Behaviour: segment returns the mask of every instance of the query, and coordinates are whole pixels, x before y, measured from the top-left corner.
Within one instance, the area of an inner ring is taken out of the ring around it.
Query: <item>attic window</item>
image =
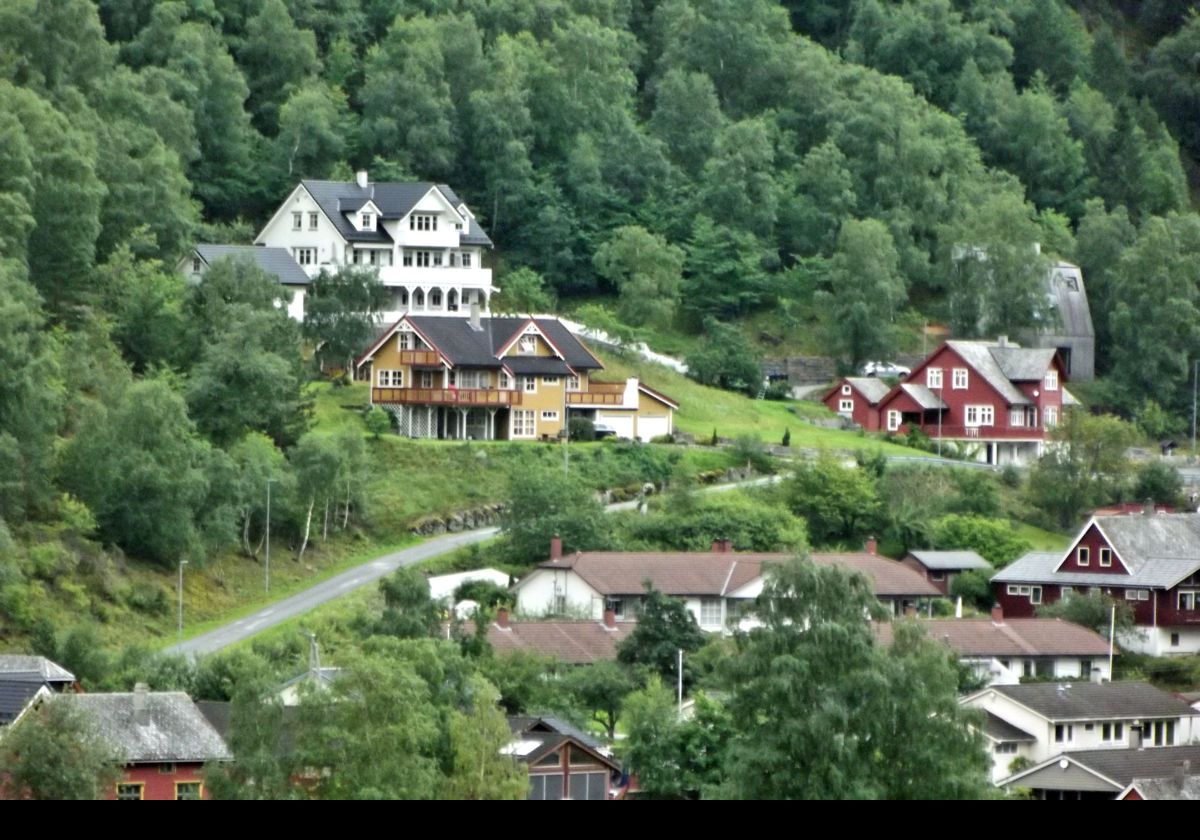
[[[192,272],[196,273],[200,272],[202,263],[200,257],[193,257],[192,264]]]
[[[362,213],[360,216],[360,229],[365,230],[374,230],[374,216],[370,213]]]
[[[1078,292],[1079,288],[1078,280],[1073,276],[1065,276],[1065,284],[1069,291]]]
[[[533,335],[522,335],[519,341],[518,348],[518,353],[525,355],[531,355],[536,353],[536,337]]]

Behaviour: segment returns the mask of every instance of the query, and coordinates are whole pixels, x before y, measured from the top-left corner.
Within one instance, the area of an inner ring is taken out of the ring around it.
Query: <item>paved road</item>
[[[374,582],[400,568],[433,558],[467,545],[484,541],[497,535],[499,528],[490,527],[434,537],[415,546],[374,559],[242,618],[168,648],[163,652],[193,656],[214,653]],[[703,492],[720,492],[744,487],[759,486],[780,481],[780,475],[703,488]],[[611,504],[605,509],[609,512],[635,510],[638,501]]]

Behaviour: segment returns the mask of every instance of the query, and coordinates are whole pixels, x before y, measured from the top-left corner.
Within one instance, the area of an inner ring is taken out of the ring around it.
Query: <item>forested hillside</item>
[[[469,203],[497,245],[492,260],[511,307],[540,299],[600,299],[629,327],[708,335],[762,317],[779,333],[809,335],[848,362],[890,354],[906,324],[940,320],[961,336],[1016,333],[1045,316],[1041,280],[1050,254],[1083,266],[1099,334],[1099,374],[1092,401],[1141,420],[1150,434],[1179,429],[1190,406],[1189,368],[1200,353],[1200,219],[1191,210],[1188,176],[1200,151],[1200,86],[1195,71],[1200,22],[1175,3],[1038,0],[858,0],[852,3],[695,0],[8,0],[0,5],[0,556],[0,606],[10,617],[29,611],[29,576],[52,578],[89,560],[93,535],[135,557],[165,564],[240,543],[255,556],[262,534],[261,486],[273,474],[296,541],[360,512],[354,478],[363,461],[361,432],[340,440],[306,434],[304,337],[274,306],[277,288],[243,267],[215,270],[201,287],[187,288],[174,263],[194,242],[247,242],[299,178],[345,178],[364,167],[374,180],[444,180]],[[963,249],[987,255],[986,271],[963,264]]]

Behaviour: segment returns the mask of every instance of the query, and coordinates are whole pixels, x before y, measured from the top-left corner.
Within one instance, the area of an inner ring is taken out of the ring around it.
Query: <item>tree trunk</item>
[[[253,558],[255,555],[251,548],[249,540],[249,536],[251,517],[251,512],[247,509],[243,514],[243,525],[241,537],[242,549],[246,556]]]
[[[347,482],[347,492],[345,508],[343,518],[342,529],[345,530],[348,526],[348,520],[350,512],[351,498],[351,484],[349,480]]]
[[[322,540],[323,542],[327,541],[328,536],[329,518],[329,509],[330,505],[328,496],[325,501]]]
[[[302,561],[309,539],[312,516],[315,503],[315,497],[310,497],[310,503],[307,511],[302,542],[297,559],[298,562]]]

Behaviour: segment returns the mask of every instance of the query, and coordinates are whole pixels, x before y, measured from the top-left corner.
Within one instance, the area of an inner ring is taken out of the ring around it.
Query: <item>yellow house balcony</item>
[[[468,407],[493,407],[498,408],[514,406],[522,403],[522,392],[511,390],[449,388],[445,389],[399,388],[372,388],[372,403],[377,404],[435,405],[448,405]]]
[[[622,405],[624,399],[625,383],[616,383],[592,382],[585,391],[567,393],[567,401],[568,405],[590,406],[595,405]]]
[[[401,350],[399,353],[399,364],[404,365],[429,366],[438,366],[440,363],[439,352],[431,350]]]

